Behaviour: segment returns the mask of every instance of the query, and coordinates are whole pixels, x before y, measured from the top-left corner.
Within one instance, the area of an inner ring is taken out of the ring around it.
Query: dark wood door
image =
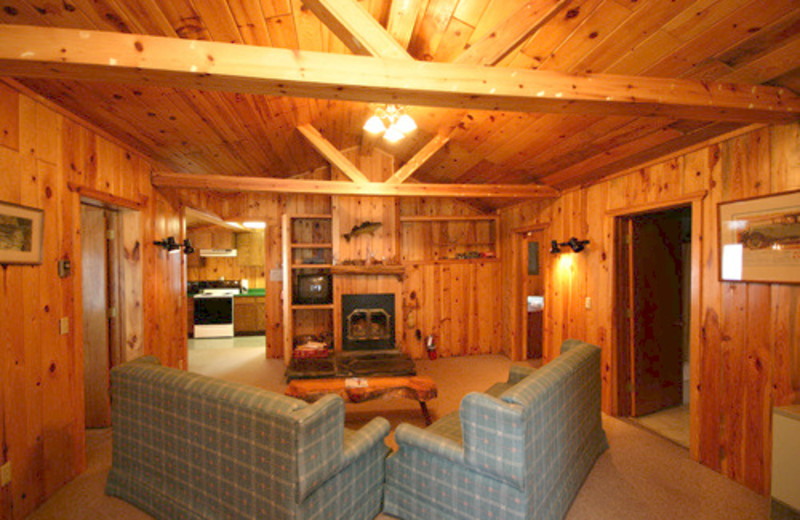
[[[631,273],[629,278],[632,313],[630,326],[631,380],[631,415],[638,416],[681,404],[682,400],[682,349],[683,333],[681,298],[682,282],[681,219],[656,216],[637,216],[630,220],[630,238],[627,242]]]
[[[109,378],[110,356],[109,344],[107,251],[105,211],[101,208],[85,205],[81,205],[81,244],[83,316],[83,339],[85,412],[85,427],[90,428],[108,427],[111,423],[110,412]]]

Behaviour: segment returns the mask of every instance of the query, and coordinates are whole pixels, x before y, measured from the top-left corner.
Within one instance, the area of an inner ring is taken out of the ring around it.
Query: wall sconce
[[[154,244],[162,247],[169,252],[175,251],[183,248],[185,253],[186,254],[190,254],[195,251],[189,239],[185,239],[182,244],[177,242],[174,237],[170,236],[163,240],[159,241],[155,241]]]
[[[575,237],[571,237],[568,241],[559,243],[557,240],[552,240],[550,254],[559,254],[562,252],[561,248],[569,246],[573,252],[578,253],[584,250],[586,245],[587,245],[591,242],[588,240],[579,240]]]

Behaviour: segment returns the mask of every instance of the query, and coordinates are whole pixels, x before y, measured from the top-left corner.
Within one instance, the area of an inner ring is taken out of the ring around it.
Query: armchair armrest
[[[513,385],[519,382],[526,377],[532,374],[536,371],[536,368],[517,365],[512,365],[509,370],[508,383]]]
[[[408,424],[400,424],[395,431],[395,440],[399,447],[407,446],[423,450],[457,464],[465,464],[464,452],[462,446],[451,440],[439,435]]]
[[[376,417],[367,424],[355,432],[345,439],[343,458],[343,465],[346,466],[367,452],[376,444],[381,442],[390,433],[390,425],[388,421],[381,417]]]

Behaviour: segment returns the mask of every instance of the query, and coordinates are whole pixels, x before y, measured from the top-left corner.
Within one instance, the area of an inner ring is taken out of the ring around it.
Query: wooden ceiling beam
[[[399,184],[403,182],[407,179],[423,165],[430,158],[443,147],[448,143],[449,137],[438,134],[428,142],[412,157],[388,179],[384,182],[388,184]]]
[[[548,186],[533,184],[502,185],[498,184],[431,184],[415,183],[389,184],[381,182],[356,183],[348,181],[305,180],[295,179],[282,179],[267,177],[249,177],[214,175],[203,175],[180,173],[157,173],[152,176],[152,186],[164,188],[197,189],[224,192],[268,192],[306,194],[331,195],[414,197],[495,198],[543,199],[542,198],[557,198],[560,192]]]
[[[413,60],[404,47],[399,44],[372,16],[368,11],[354,0],[302,0],[303,4],[310,9],[320,20],[329,29],[355,54],[385,58]]]
[[[0,75],[134,83],[191,89],[218,90],[258,94],[488,110],[672,117],[680,119],[749,122],[785,122],[800,118],[800,98],[786,89],[751,85],[734,85],[693,80],[599,75],[572,75],[550,71],[469,66],[441,63],[383,59],[130,34],[30,26],[0,25]]]
[[[297,126],[297,128],[323,157],[333,165],[340,169],[342,173],[356,183],[368,183],[369,179],[343,154],[331,143],[315,128],[309,124],[305,124]]]
[[[495,65],[503,59],[561,11],[572,0],[538,0],[528,2],[521,7],[486,35],[472,45],[455,59],[453,63],[480,65]]]

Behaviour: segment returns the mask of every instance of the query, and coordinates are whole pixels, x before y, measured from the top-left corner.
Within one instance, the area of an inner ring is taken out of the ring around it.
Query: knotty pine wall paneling
[[[297,214],[331,214],[331,197],[314,195],[288,195],[251,193],[241,194],[208,192],[197,190],[174,190],[183,205],[208,212],[226,220],[238,221],[247,220],[264,220],[267,224],[265,231],[265,280],[266,358],[283,358],[282,282],[269,280],[269,271],[281,267],[281,217],[284,213]],[[330,179],[330,169],[326,167],[315,170],[302,177],[310,179]]]
[[[603,348],[602,374],[603,410],[613,414],[617,412],[617,361],[613,336],[614,318],[614,215],[693,202],[693,240],[691,312],[696,329],[691,346],[691,457],[762,494],[767,494],[770,478],[771,406],[796,402],[800,395],[800,289],[799,285],[719,282],[718,203],[800,189],[800,123],[758,129],[637,170],[621,173],[602,182],[565,193],[555,202],[535,202],[501,210],[501,239],[504,250],[512,241],[514,229],[548,222],[548,238],[562,241],[573,235],[592,242],[582,254],[547,255],[548,269],[545,304],[545,360],[553,359],[562,340],[573,336],[599,345]],[[504,316],[512,311],[513,258],[502,258]],[[502,329],[507,354],[518,359],[513,327]],[[584,309],[585,297],[592,297],[592,309]]]
[[[500,274],[504,264],[490,261],[441,264],[415,261],[406,263],[406,275],[401,283],[393,276],[338,276],[339,291],[394,292],[399,303],[396,333],[401,347],[417,359],[425,356],[424,338],[429,334],[435,334],[442,356],[501,352],[502,346],[501,330],[502,290]],[[401,238],[398,216],[474,216],[482,213],[461,201],[439,198],[372,198],[261,194],[234,194],[178,190],[183,205],[209,212],[227,220],[262,219],[266,221],[266,271],[280,267],[281,257],[280,218],[282,214],[334,214],[333,238],[339,261],[345,258],[366,258],[367,245],[376,258],[424,258],[430,236],[412,242]],[[266,288],[267,358],[282,358],[281,282],[266,280]],[[344,152],[369,178],[383,179],[392,173],[392,158],[375,148],[368,152],[351,149]],[[348,245],[341,235],[363,220],[381,221],[383,225],[374,237],[362,235]],[[305,330],[301,321],[297,330],[316,331],[326,314],[306,312],[309,322]],[[332,177],[329,167],[306,174],[307,178],[325,179]]]
[[[185,319],[173,321],[186,310],[175,289],[183,286],[180,255],[163,259],[151,244],[155,231],[169,231],[180,237],[180,222],[175,211],[149,183],[150,163],[40,98],[0,82],[0,200],[43,209],[45,218],[43,263],[39,265],[0,265],[0,310],[3,314],[0,350],[0,462],[12,462],[12,483],[0,490],[0,518],[21,519],[85,468],[80,240],[80,195],[69,186],[87,188],[105,195],[142,203],[144,235],[129,253],[133,259],[138,255],[145,261],[143,295],[139,296],[146,322],[141,352],[157,354],[166,365],[181,366],[186,360]],[[60,279],[57,272],[57,260],[68,257],[73,263],[72,276]],[[69,324],[68,331],[60,333],[59,322],[64,317]]]

